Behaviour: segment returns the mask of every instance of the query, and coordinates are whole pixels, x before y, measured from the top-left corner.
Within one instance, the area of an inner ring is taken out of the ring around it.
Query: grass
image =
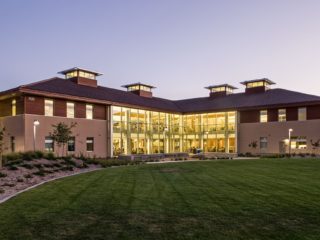
[[[262,159],[261,160],[217,161],[177,163],[146,165],[112,168],[58,180],[24,193],[0,206],[0,239],[111,239],[219,239],[241,239],[245,240],[256,239],[320,239],[320,159]]]

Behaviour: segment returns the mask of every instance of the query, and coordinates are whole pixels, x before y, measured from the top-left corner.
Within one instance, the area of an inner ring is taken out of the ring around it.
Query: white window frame
[[[278,121],[281,122],[286,122],[286,109],[278,109]]]
[[[93,119],[93,105],[91,104],[86,104],[86,119]]]
[[[260,110],[260,123],[264,123],[268,122],[268,111],[266,110]],[[265,114],[262,113],[265,112]]]
[[[307,119],[307,108],[305,107],[300,107],[302,108],[298,108],[298,121],[306,121]]]
[[[67,106],[67,118],[75,118],[75,103],[73,102],[67,102],[66,108]]]
[[[45,99],[44,108],[44,112],[45,116],[53,116],[54,112],[54,101],[51,99]]]

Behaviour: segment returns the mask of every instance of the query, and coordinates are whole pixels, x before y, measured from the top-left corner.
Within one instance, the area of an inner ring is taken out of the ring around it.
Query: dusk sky
[[[163,0],[159,1],[145,0],[116,1],[90,0],[85,1],[47,0],[0,0],[0,41],[1,91],[13,87],[56,76],[58,71],[77,66],[95,70],[105,74],[98,79],[100,85],[121,89],[121,85],[136,82],[142,82],[156,86],[155,96],[176,99],[207,96],[208,92],[203,88],[208,85],[226,83],[234,85],[243,91],[240,81],[266,77],[277,83],[273,88],[282,88],[320,95],[320,0],[271,0],[267,1],[251,0],[218,1],[194,0]]]

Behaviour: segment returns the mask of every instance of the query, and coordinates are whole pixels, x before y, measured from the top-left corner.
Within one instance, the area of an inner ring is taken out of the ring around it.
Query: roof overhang
[[[102,73],[101,73],[94,71],[83,68],[78,67],[74,67],[74,68],[67,69],[59,72],[57,73],[60,74],[66,75],[68,73],[76,71],[81,71],[93,74],[96,76],[100,76],[104,74]]]
[[[268,84],[268,85],[272,85],[276,83],[267,78],[262,78],[260,79],[249,80],[241,82],[240,82],[241,84],[246,85],[249,83],[260,82],[264,82]]]

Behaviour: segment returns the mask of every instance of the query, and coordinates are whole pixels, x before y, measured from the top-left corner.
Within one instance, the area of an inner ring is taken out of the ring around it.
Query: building
[[[320,97],[282,89],[270,89],[274,83],[268,79],[260,79],[242,82],[245,87],[245,91],[240,93],[233,93],[234,87],[228,84],[208,86],[209,96],[175,101],[154,97],[152,93],[153,86],[140,83],[125,85],[126,91],[99,86],[97,80],[100,73],[80,68],[73,68],[60,72],[65,78],[54,78],[17,87],[0,93],[0,110],[1,124],[6,127],[5,144],[7,152],[13,152],[34,150],[59,151],[50,136],[52,125],[61,122],[69,123],[76,122],[77,126],[73,130],[74,135],[68,144],[68,150],[70,154],[102,157],[116,156],[122,154],[142,154],[184,152],[195,152],[196,148],[208,152],[239,153],[249,152],[259,154],[284,153],[288,151],[290,144],[292,152],[313,152],[312,143],[320,140]],[[290,143],[288,141],[289,129],[292,129]],[[34,126],[35,121],[39,122],[39,126]]]

